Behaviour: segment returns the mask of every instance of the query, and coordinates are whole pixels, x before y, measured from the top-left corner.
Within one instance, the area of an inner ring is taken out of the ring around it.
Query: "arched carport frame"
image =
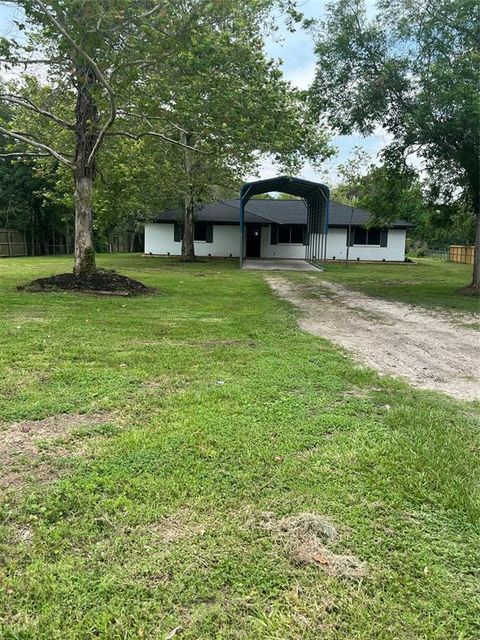
[[[326,258],[329,213],[330,191],[326,185],[288,176],[280,176],[278,177],[247,183],[242,186],[240,194],[240,267],[243,266],[245,250],[244,234],[245,230],[245,206],[253,196],[274,191],[281,192],[299,197],[306,203],[307,212],[306,260],[313,263],[318,262],[324,262]]]

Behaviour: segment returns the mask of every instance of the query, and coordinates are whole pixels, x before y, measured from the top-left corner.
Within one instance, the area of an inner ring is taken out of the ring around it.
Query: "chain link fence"
[[[446,249],[437,249],[433,250],[427,250],[425,254],[425,257],[427,257],[435,259],[447,261],[448,259],[448,250]]]
[[[51,233],[46,236],[44,235],[33,242],[32,238],[33,234],[13,229],[0,228],[0,257],[13,257],[47,255],[67,255],[73,253],[73,240],[59,233]],[[129,232],[113,234],[96,249],[100,252],[113,253],[142,253],[144,249],[144,240],[143,231]]]
[[[2,228],[0,231],[0,257],[5,257],[24,256],[29,255],[28,249],[28,245],[25,234],[19,231],[10,229]]]

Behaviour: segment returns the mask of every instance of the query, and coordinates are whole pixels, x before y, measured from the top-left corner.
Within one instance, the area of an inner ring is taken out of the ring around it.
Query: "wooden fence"
[[[473,264],[474,260],[474,246],[450,245],[448,253],[448,260],[450,261],[467,264]]]
[[[0,231],[0,257],[5,257],[24,256],[28,255],[28,249],[25,234],[19,231],[10,229],[2,228]]]

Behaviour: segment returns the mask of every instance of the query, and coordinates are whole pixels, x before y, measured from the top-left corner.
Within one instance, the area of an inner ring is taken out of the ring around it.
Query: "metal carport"
[[[274,191],[281,192],[299,197],[303,200],[307,208],[307,221],[306,260],[312,263],[325,261],[328,229],[330,190],[326,185],[288,176],[281,176],[273,178],[261,180],[244,184],[240,190],[240,268],[243,264],[244,258],[245,206],[253,196]]]

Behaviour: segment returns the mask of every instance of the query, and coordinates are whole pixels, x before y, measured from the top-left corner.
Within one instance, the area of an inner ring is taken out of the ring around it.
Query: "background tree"
[[[243,176],[255,172],[263,154],[270,154],[290,171],[295,171],[306,157],[315,160],[324,159],[329,153],[325,137],[314,125],[314,121],[306,108],[304,96],[284,81],[278,64],[268,58],[264,46],[263,33],[272,7],[283,3],[249,0],[241,3],[233,2],[220,3],[222,8],[203,21],[191,26],[185,37],[185,46],[172,66],[168,59],[163,66],[153,68],[147,91],[139,88],[142,117],[146,125],[160,121],[164,127],[171,127],[170,135],[182,142],[183,146],[170,149],[169,156],[171,164],[176,167],[176,184],[182,196],[184,208],[182,254],[184,260],[194,259],[194,210],[204,201],[212,198],[212,192],[226,186],[236,190]],[[188,12],[188,3],[183,3],[178,11]]]
[[[133,141],[120,136],[113,138],[103,147],[98,156],[97,169],[98,176],[94,183],[93,198],[95,204],[93,212],[93,222],[95,251],[125,251],[138,250],[141,246],[140,234],[143,224],[160,211],[172,205],[179,206],[178,194],[173,173],[166,160],[167,151],[171,145],[150,145],[148,137]],[[71,173],[59,164],[55,169],[55,180],[53,184],[43,184],[43,193],[46,200],[69,211],[73,210],[74,203],[71,191]],[[49,160],[43,160],[41,164],[48,164]],[[41,163],[37,160],[37,167]]]
[[[38,166],[32,158],[26,157],[20,161],[16,155],[10,155],[7,144],[0,138],[0,157],[3,153],[5,157],[0,158],[0,227],[4,227],[16,229],[25,233],[29,253],[33,255],[55,252],[55,240],[61,238],[64,246],[72,235],[72,226],[73,218],[68,210],[60,203],[49,201],[48,192],[55,187],[56,173],[51,163],[42,167]],[[2,113],[3,121],[11,121],[11,110],[3,108]]]
[[[169,160],[170,149],[173,145],[160,143],[150,137],[143,137],[138,140],[132,140],[121,136],[113,138],[101,151],[98,158],[99,176],[95,186],[95,209],[94,226],[97,246],[102,250],[114,251],[118,250],[129,251],[138,250],[142,245],[141,233],[144,223],[152,219],[155,214],[173,205],[179,206],[178,190],[174,171]]]
[[[339,178],[339,184],[332,189],[332,195],[335,200],[354,207],[358,205],[360,199],[364,193],[364,180],[372,157],[360,147],[355,146],[351,155],[346,161],[338,166],[337,170]]]
[[[96,197],[97,229],[112,230],[122,220],[127,226],[141,221],[139,191],[123,187],[115,212],[117,223],[102,203],[113,199],[107,195],[106,180],[113,180],[112,187],[120,185],[119,174],[126,173],[125,185],[132,185],[132,177],[147,179],[148,159],[141,158],[144,169],[116,167],[114,156],[103,149],[119,149],[118,140],[121,135],[136,142],[152,137],[158,142],[175,143],[184,150],[181,154],[148,147],[148,153],[161,158],[162,169],[177,166],[176,185],[181,187],[185,211],[184,256],[193,256],[193,206],[202,200],[212,183],[217,190],[224,182],[232,183],[255,165],[264,149],[288,155],[291,163],[302,156],[307,145],[325,151],[325,139],[306,135],[314,129],[296,127],[300,116],[305,123],[309,117],[300,100],[281,79],[280,70],[264,56],[262,31],[274,6],[286,11],[292,20],[301,20],[291,0],[250,0],[241,4],[232,0],[215,3],[205,0],[167,0],[160,5],[148,0],[103,0],[94,3],[81,0],[19,0],[15,3],[24,10],[25,20],[20,27],[26,36],[1,43],[1,60],[8,69],[41,64],[47,81],[39,82],[34,75],[22,73],[22,81],[3,88],[0,99],[14,109],[14,127],[0,121],[0,134],[16,141],[9,153],[55,159],[61,186],[66,170],[73,173],[75,213],[75,274],[95,270],[93,231],[93,202]],[[274,135],[280,116],[288,118],[289,132]],[[100,165],[107,155],[115,164]],[[65,192],[60,198],[67,202],[71,199]]]
[[[363,192],[363,185],[362,183],[367,163],[370,158],[368,154],[359,147],[355,147],[352,156],[344,163],[340,165],[337,170],[341,183],[332,193],[333,197],[343,203],[350,206],[351,211],[347,233],[347,245],[346,249],[345,262],[348,263],[349,259],[350,241],[355,207],[359,206],[359,201]]]
[[[18,0],[17,5],[24,11],[25,21],[21,25],[23,38],[0,41],[1,61],[9,68],[39,64],[47,65],[48,85],[32,93],[33,79],[27,76],[17,90],[8,85],[1,91],[0,100],[38,119],[40,125],[36,127],[43,135],[10,127],[7,122],[0,122],[0,134],[15,140],[16,146],[9,154],[50,156],[69,170],[74,178],[75,222],[75,258],[74,271],[77,275],[95,270],[93,240],[93,187],[97,172],[97,156],[109,136],[120,135],[114,129],[117,112],[127,104],[130,109],[132,89],[145,80],[145,69],[158,63],[159,58],[173,56],[189,23],[202,19],[207,9],[213,11],[212,4],[202,0],[190,1],[191,10],[186,21],[177,15],[175,0],[169,0],[160,4],[146,0],[101,0],[94,2],[79,0]],[[138,136],[151,135],[175,143],[159,130],[137,131]],[[155,49],[150,46],[154,38]]]
[[[458,194],[438,194],[429,180],[423,180],[412,167],[403,162],[392,162],[392,157],[382,155],[378,165],[369,162],[369,156],[364,155],[352,176],[350,171],[341,171],[343,181],[331,191],[333,199],[346,204],[351,204],[351,192],[355,193],[357,206],[372,213],[371,225],[381,226],[399,219],[403,219],[414,224],[407,237],[410,250],[420,255],[431,249],[446,249],[449,244],[471,244],[475,238],[474,221],[470,211]]]
[[[423,0],[413,3],[408,0],[381,0],[377,5],[376,15],[369,20],[363,0],[337,0],[330,8],[328,17],[319,34],[316,49],[318,63],[312,98],[318,112],[327,113],[331,125],[342,134],[356,130],[369,135],[379,124],[395,137],[392,151],[404,155],[414,151],[423,158],[432,180],[437,179],[439,185],[446,183],[463,192],[476,221],[476,247],[472,286],[476,293],[480,292],[480,177],[479,173],[480,103],[478,88],[478,71],[480,60],[478,41],[478,7],[475,0]]]

